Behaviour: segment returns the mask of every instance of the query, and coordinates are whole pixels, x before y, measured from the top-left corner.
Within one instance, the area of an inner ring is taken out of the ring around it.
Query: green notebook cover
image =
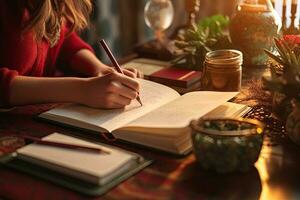
[[[27,162],[23,160],[17,158],[16,153],[13,153],[6,156],[0,158],[1,165],[26,173],[33,176],[56,184],[83,194],[91,196],[98,196],[102,195],[125,180],[151,164],[153,162],[152,160],[144,159],[137,163],[137,165],[133,167],[129,170],[121,175],[117,177],[110,182],[106,184],[101,186],[89,183],[81,180],[61,173],[41,166]]]

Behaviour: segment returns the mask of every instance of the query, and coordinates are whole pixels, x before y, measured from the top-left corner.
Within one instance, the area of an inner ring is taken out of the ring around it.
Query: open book
[[[191,120],[198,119],[226,102],[235,96],[238,92],[212,92],[206,91],[192,92],[181,96],[174,90],[164,85],[140,79],[141,89],[140,96],[144,106],[141,106],[137,101],[133,101],[130,105],[122,109],[107,110],[101,109],[96,109],[74,104],[56,108],[41,114],[40,117],[46,119],[73,126],[98,132],[110,132],[118,139],[143,145],[165,151],[177,154],[184,154],[192,148],[188,126]],[[237,112],[242,107],[238,107],[223,110],[226,105],[223,105],[222,111],[225,117],[233,117],[230,115]],[[213,112],[218,113],[218,111]]]
[[[109,153],[97,153],[84,151],[65,149],[66,148],[55,147],[38,144],[30,144],[17,150],[17,157],[22,160],[39,165],[44,167],[87,182],[98,185],[104,185],[112,181],[116,178],[131,170],[137,166],[139,162],[141,162],[142,157],[136,154],[125,151],[109,146],[97,144],[57,133],[54,133],[43,138],[43,140],[48,141],[79,145],[87,147],[100,148],[108,152]]]

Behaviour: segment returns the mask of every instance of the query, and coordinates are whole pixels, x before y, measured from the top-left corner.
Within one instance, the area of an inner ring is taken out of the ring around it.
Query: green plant
[[[273,54],[275,53],[265,50],[269,57],[276,61],[278,64],[282,65],[282,69],[280,71],[272,65],[270,67],[271,73],[271,77],[263,77],[263,82],[266,88],[272,91],[276,91],[285,95],[290,99],[295,99],[296,101],[300,101],[300,55],[295,53],[292,49],[287,43],[286,41],[282,40],[275,39],[275,43],[278,54]]]
[[[228,36],[224,34],[224,30],[229,24],[229,18],[221,15],[216,15],[214,16],[205,18],[201,20],[195,25],[187,30],[183,33],[178,35],[178,39],[175,40],[176,52],[176,58],[172,61],[178,66],[183,66],[181,67],[197,70],[201,70],[206,53],[212,50],[223,48],[220,46],[225,46],[230,44]]]
[[[219,15],[213,15],[215,16],[208,17],[203,19],[199,21],[197,25],[199,29],[203,29],[204,30],[208,29],[209,31],[209,36],[212,37],[216,38],[220,37],[224,35],[223,33],[224,29],[228,27],[229,23],[229,19],[227,16]]]
[[[288,43],[288,41],[275,39],[276,48],[278,53],[279,54],[275,54],[269,51],[265,50],[269,57],[275,61],[283,67],[279,68],[273,67],[276,65],[270,65],[271,73],[271,78],[264,77],[263,81],[265,85],[269,90],[277,92],[284,95],[285,97],[281,104],[284,102],[289,102],[284,107],[286,108],[280,112],[284,114],[286,122],[286,130],[288,135],[292,141],[299,145],[300,145],[300,95],[300,59],[299,48],[293,44]],[[291,109],[286,110],[287,105]],[[284,106],[280,105],[282,108]]]

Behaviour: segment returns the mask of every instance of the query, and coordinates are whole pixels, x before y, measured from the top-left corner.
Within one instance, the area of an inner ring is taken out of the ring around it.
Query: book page
[[[85,128],[83,123],[94,125],[105,129],[110,132],[123,126],[137,118],[167,103],[172,101],[180,96],[176,91],[170,88],[163,85],[152,82],[146,80],[140,79],[141,88],[140,95],[141,100],[144,106],[141,106],[135,99],[131,104],[127,106],[123,109],[98,109],[90,108],[85,106],[72,104],[67,106],[56,108],[42,114],[41,117],[50,119],[46,116],[51,116],[51,120],[60,121],[67,124],[83,128]]]
[[[239,118],[251,110],[251,108],[246,105],[229,102],[227,102],[219,106],[215,109],[211,111],[204,116],[206,118]]]
[[[129,123],[126,127],[134,127],[153,128],[157,128],[161,129],[166,128],[183,128],[189,125],[190,121],[194,119],[198,119],[214,109],[232,98],[238,94],[237,92],[219,92],[202,91],[198,92],[193,92],[186,94],[179,98],[151,112]]]

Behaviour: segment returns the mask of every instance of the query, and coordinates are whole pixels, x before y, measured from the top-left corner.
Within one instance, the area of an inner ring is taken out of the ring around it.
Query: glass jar
[[[218,51],[207,52],[204,64],[204,69],[202,81],[202,90],[217,91],[239,91],[241,87],[242,71],[243,56],[241,52],[236,50],[216,50]]]
[[[256,120],[244,119],[203,119],[194,120],[190,123],[192,143],[196,159],[202,168],[222,173],[227,173],[237,171],[248,171],[254,164],[257,160],[260,154],[263,142],[264,126],[263,124]]]
[[[233,43],[236,48],[243,52],[245,64],[248,66],[253,66],[264,65],[269,57],[264,53],[264,49],[272,50],[273,44],[274,46],[273,39],[274,37],[278,37],[281,27],[281,22],[280,18],[278,14],[274,9],[270,1],[268,0],[241,0],[239,3],[230,23],[230,35]]]

